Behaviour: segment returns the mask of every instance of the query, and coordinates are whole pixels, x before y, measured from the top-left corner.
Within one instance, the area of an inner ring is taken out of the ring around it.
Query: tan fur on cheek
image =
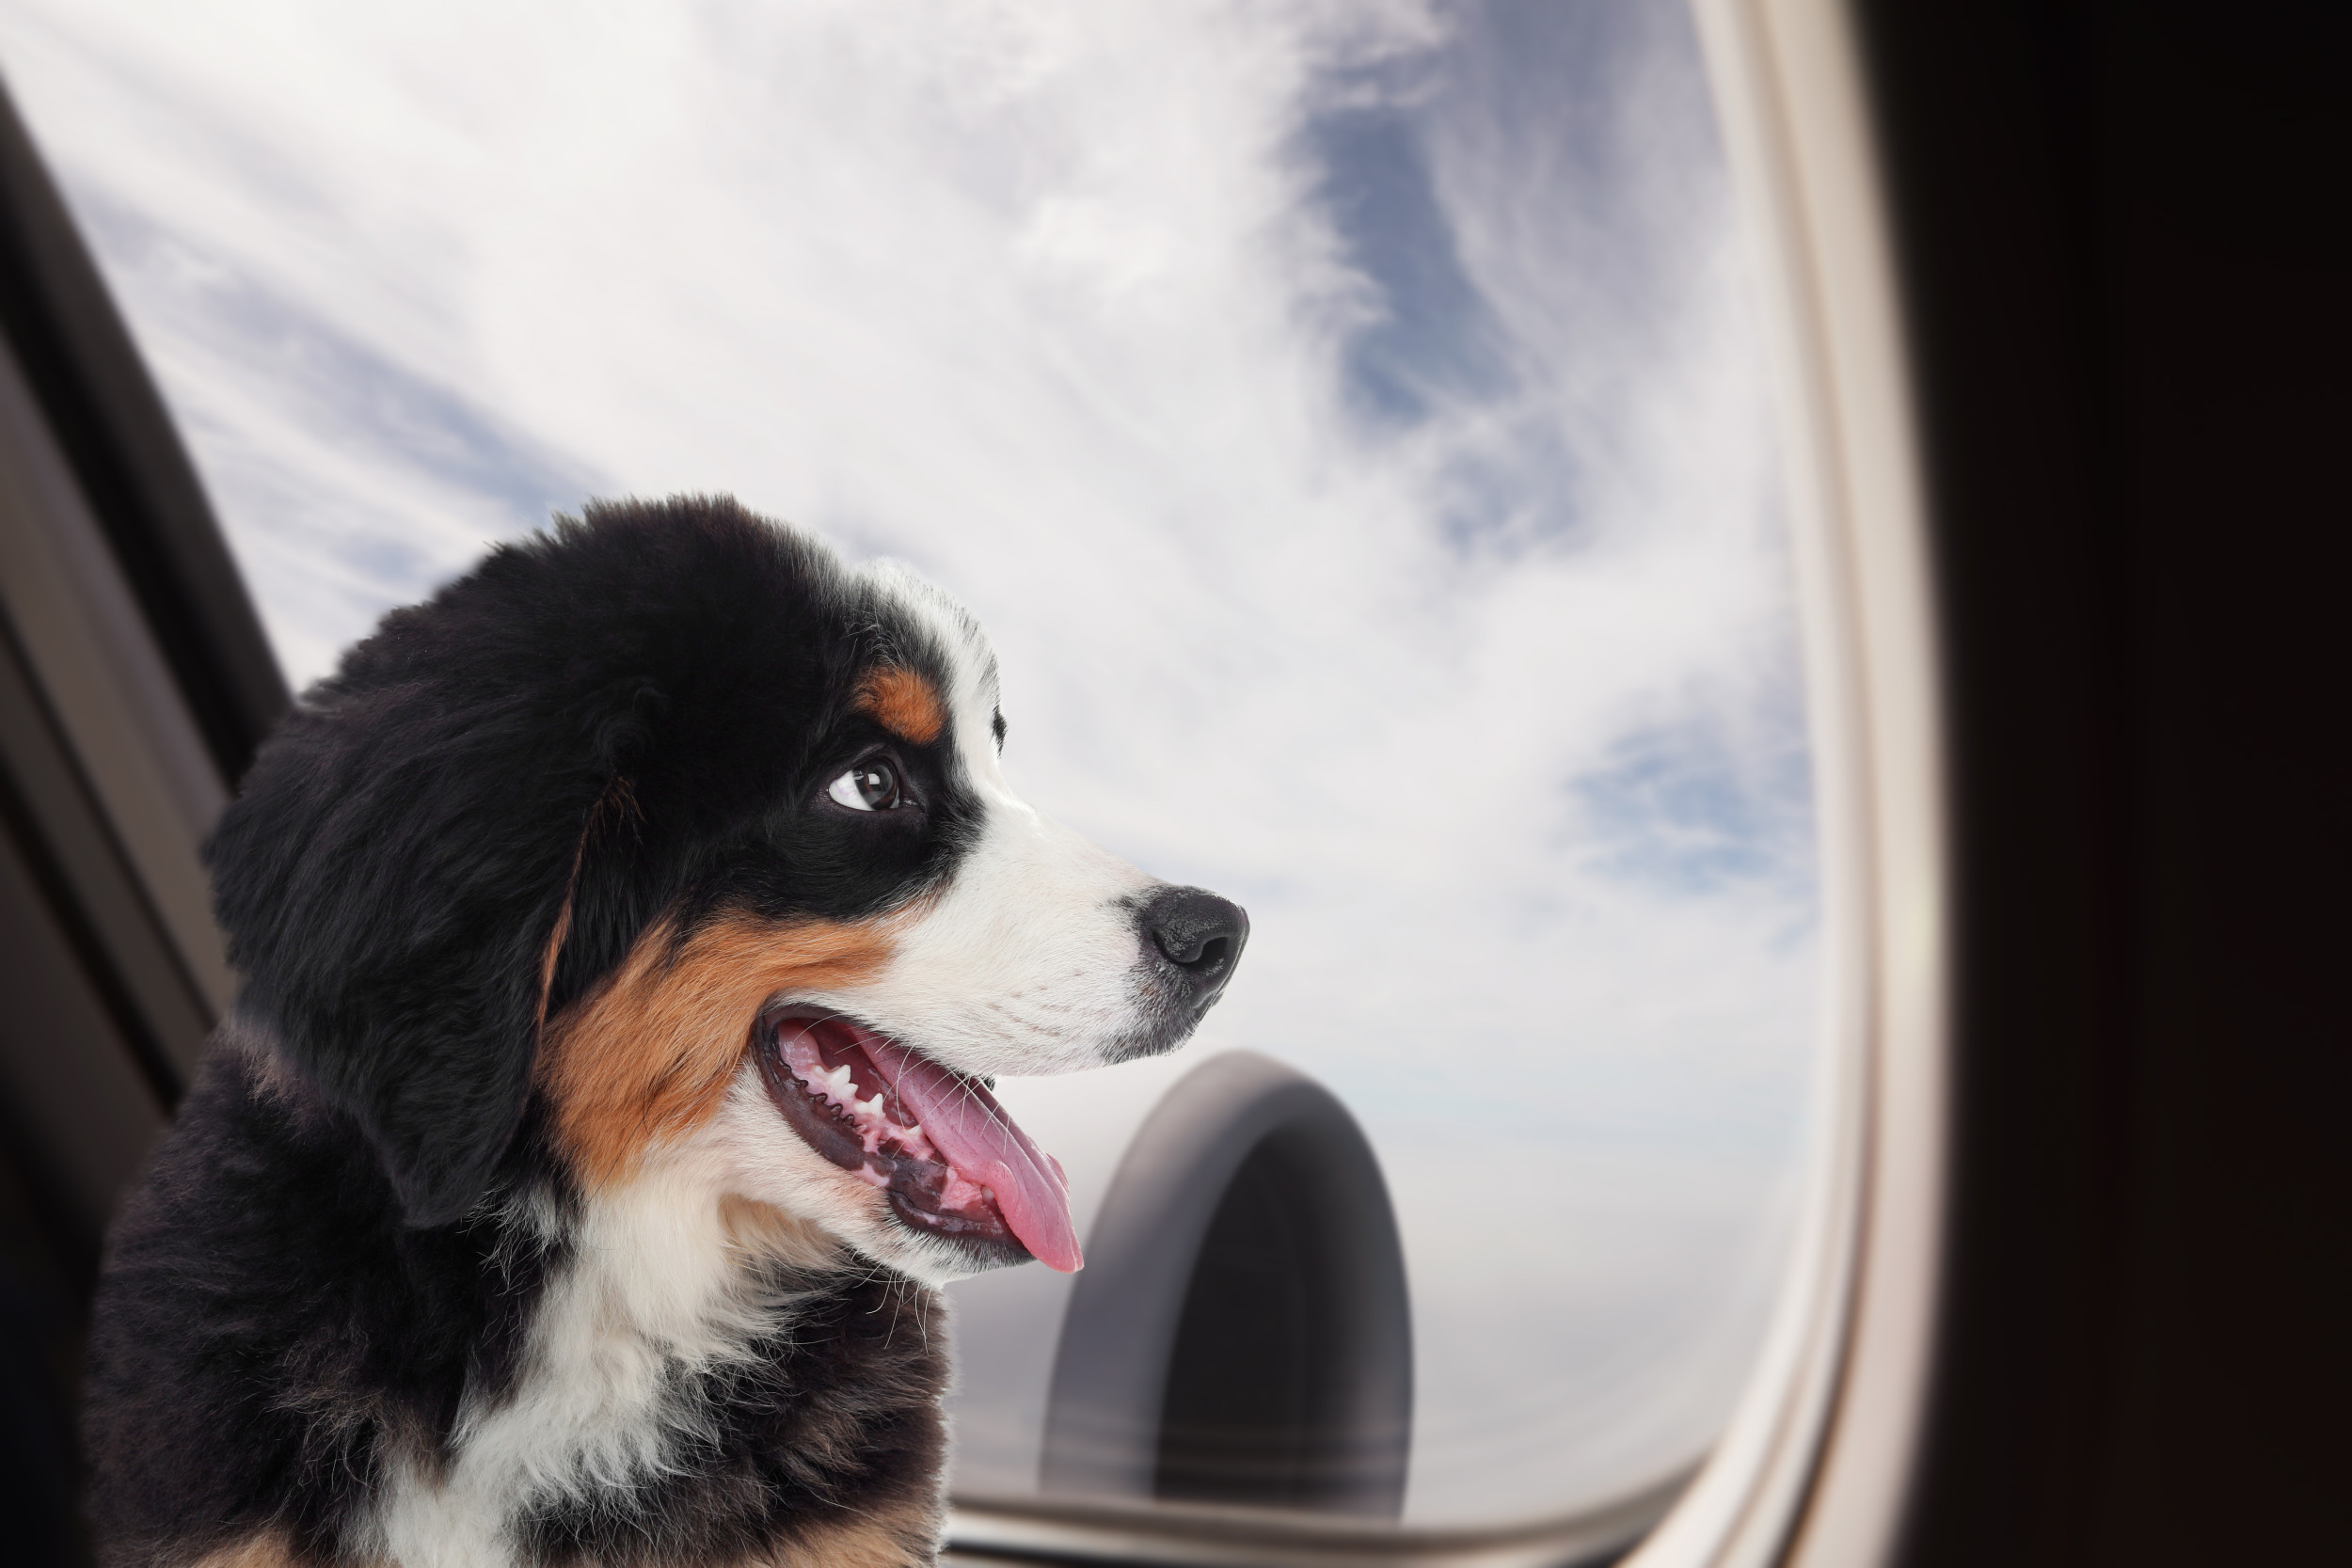
[[[216,1548],[195,1560],[189,1568],[294,1568],[306,1560],[295,1552],[290,1537],[280,1529],[269,1528],[231,1544]]]
[[[840,989],[870,980],[888,964],[896,942],[891,922],[770,921],[740,914],[719,917],[677,943],[670,922],[660,923],[640,939],[617,973],[589,997],[548,1024],[539,1058],[539,1077],[553,1107],[556,1138],[583,1184],[594,1191],[628,1179],[655,1139],[686,1132],[715,1113],[748,1043],[760,1006],[780,992]]]
[[[867,1513],[855,1522],[819,1528],[760,1561],[780,1568],[926,1568],[935,1561],[939,1522],[935,1511],[914,1503]]]
[[[856,705],[875,718],[887,730],[914,744],[927,745],[936,740],[946,725],[946,707],[930,679],[906,668],[886,667],[868,673],[861,684]]]

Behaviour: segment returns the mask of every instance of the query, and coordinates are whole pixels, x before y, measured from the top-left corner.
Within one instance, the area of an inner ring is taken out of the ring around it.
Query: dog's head
[[[1010,1123],[987,1092],[992,1075],[1060,1072],[1164,1052],[1181,1041],[1223,990],[1248,933],[1241,911],[1208,893],[1159,884],[1042,816],[1009,792],[997,765],[1006,732],[993,655],[974,620],[939,592],[895,567],[849,568],[823,546],[719,499],[604,506],[493,556],[423,606],[396,611],[304,701],[264,750],[207,850],[247,1018],[371,1140],[412,1225],[453,1223],[484,1197],[534,1099],[548,1145],[584,1192],[620,1188],[688,1150],[705,1186],[788,1211],[879,1259],[935,1277],[1034,1255],[1061,1269],[1078,1262],[1058,1167]]]

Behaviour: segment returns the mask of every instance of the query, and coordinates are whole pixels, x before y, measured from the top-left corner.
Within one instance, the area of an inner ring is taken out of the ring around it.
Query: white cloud
[[[921,4],[336,7],[8,0],[0,54],[179,413],[290,670],[310,679],[377,613],[458,571],[481,546],[593,494],[723,488],[860,550],[903,555],[973,605],[1004,657],[1016,776],[1037,799],[1149,868],[1239,896],[1257,923],[1250,957],[1213,1031],[1299,1062],[1359,1108],[1395,1175],[1414,1272],[1422,1420],[1412,1511],[1428,1519],[1550,1511],[1704,1444],[1758,1326],[1798,1132],[1813,1019],[1812,884],[1793,644],[1765,411],[1733,230],[1689,38],[1665,8]],[[1506,1389],[1538,1372],[1550,1394],[1503,1407]]]

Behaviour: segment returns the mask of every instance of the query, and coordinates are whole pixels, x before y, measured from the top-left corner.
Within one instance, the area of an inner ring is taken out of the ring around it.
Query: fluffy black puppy
[[[208,847],[218,912],[246,987],[176,1124],[113,1229],[98,1303],[87,1399],[92,1511],[109,1564],[925,1563],[941,1517],[939,1281],[1033,1256],[1064,1270],[1079,1262],[1059,1170],[993,1103],[989,1075],[1069,1070],[1172,1048],[1222,990],[1248,931],[1241,911],[1204,893],[1158,884],[1041,817],[1006,789],[995,664],[976,624],[945,596],[894,567],[850,568],[818,545],[719,499],[599,506],[488,561],[423,606],[394,612],[302,702],[263,752]]]

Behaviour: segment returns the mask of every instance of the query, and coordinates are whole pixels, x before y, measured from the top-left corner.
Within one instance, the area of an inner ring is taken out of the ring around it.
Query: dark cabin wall
[[[1912,1564],[2208,1563],[2341,1557],[2352,1291],[2344,1117],[2348,769],[2341,569],[2352,277],[2349,9],[2340,5],[2190,6],[2170,0],[1871,4],[1859,7],[1923,411],[1957,843],[1957,1169],[1930,1440],[1903,1560]]]
[[[90,261],[12,108],[0,97],[0,1507],[8,1560],[36,1564],[87,1560],[78,1516],[74,1420],[87,1306],[104,1227],[119,1195],[164,1124],[230,984],[206,909],[197,843],[287,699],[283,683],[185,453]]]

